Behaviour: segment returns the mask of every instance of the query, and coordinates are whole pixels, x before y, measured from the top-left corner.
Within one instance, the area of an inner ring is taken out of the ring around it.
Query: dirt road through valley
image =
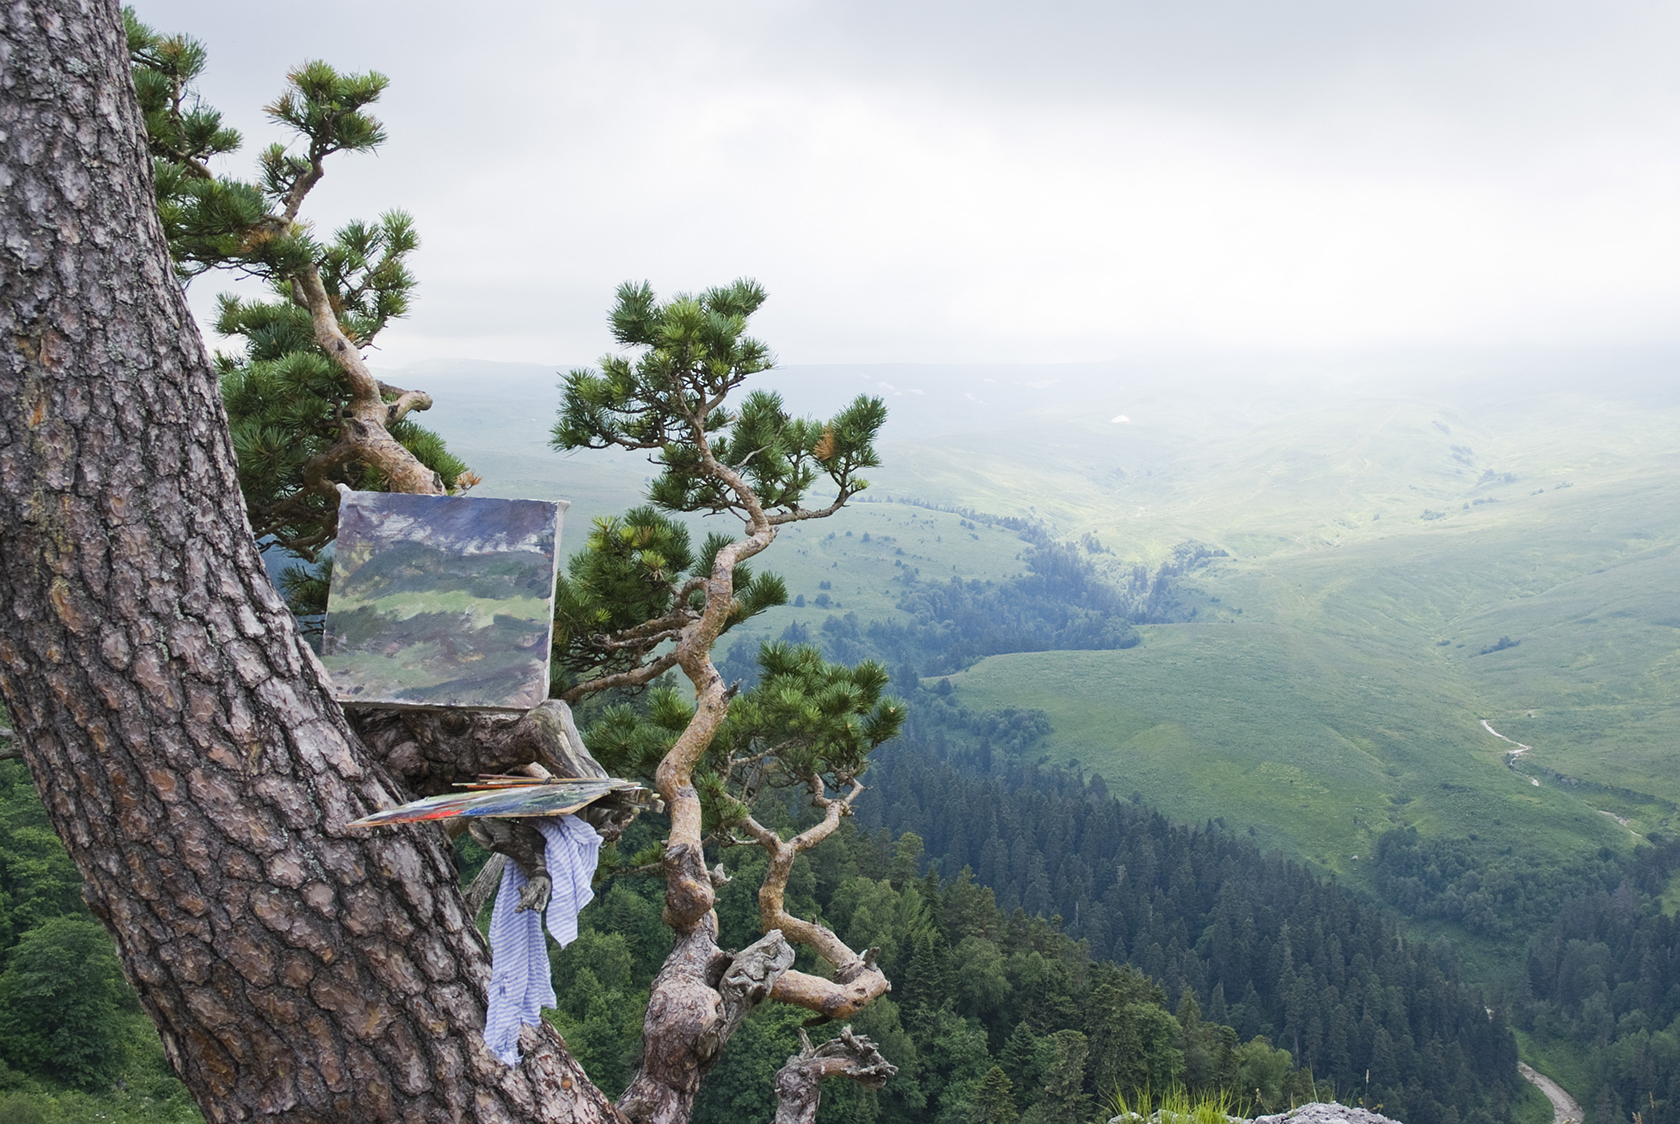
[[[1551,1102],[1554,1108],[1554,1124],[1582,1124],[1583,1114],[1577,1102],[1553,1080],[1524,1063],[1519,1062],[1519,1071],[1523,1077],[1542,1091]]]

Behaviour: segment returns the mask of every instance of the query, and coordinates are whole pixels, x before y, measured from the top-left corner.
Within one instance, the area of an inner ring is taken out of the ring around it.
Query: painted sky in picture
[[[339,535],[323,642],[323,659],[342,702],[420,707],[461,707],[526,710],[547,696],[558,543],[565,502],[358,492],[345,492],[341,501]]]

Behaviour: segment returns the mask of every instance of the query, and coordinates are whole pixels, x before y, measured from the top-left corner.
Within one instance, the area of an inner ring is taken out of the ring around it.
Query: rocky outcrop
[[[1363,1109],[1347,1107],[1337,1103],[1308,1103],[1284,1113],[1262,1116],[1251,1121],[1236,1117],[1227,1117],[1230,1124],[1326,1124],[1402,1124],[1387,1117]],[[1156,1112],[1146,1119],[1135,1112],[1113,1117],[1107,1124],[1175,1124],[1174,1114],[1167,1113],[1167,1120],[1163,1122],[1161,1112]]]
[[[1303,1105],[1288,1112],[1256,1118],[1253,1124],[1352,1124],[1400,1124],[1390,1118],[1363,1109],[1349,1107],[1336,1103],[1320,1103]]]

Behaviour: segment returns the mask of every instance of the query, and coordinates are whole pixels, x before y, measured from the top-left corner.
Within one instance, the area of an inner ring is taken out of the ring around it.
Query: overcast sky
[[[602,317],[618,281],[647,278],[661,294],[755,276],[772,294],[754,327],[785,363],[1083,361],[1157,352],[1670,346],[1680,342],[1680,98],[1680,4],[1618,0],[1568,3],[1132,0],[1087,3],[513,2],[462,3],[293,0],[281,6],[202,0],[134,0],[142,20],[204,39],[212,54],[202,90],[247,136],[247,154],[281,135],[260,114],[293,64],[317,56],[343,69],[380,69],[393,81],[378,110],[392,138],[378,156],[339,156],[307,208],[321,227],[401,206],[418,217],[420,290],[411,318],[382,336],[381,366],[452,356],[565,364],[591,361],[610,345]],[[192,286],[201,307],[223,283],[212,275]]]

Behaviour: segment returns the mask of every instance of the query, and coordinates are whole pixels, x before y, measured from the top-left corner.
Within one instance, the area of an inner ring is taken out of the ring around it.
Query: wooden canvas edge
[[[554,617],[558,579],[561,561],[561,552],[566,516],[572,501],[562,499],[550,501],[556,504],[553,556],[553,567],[550,580],[550,609],[543,647],[544,653],[542,691],[545,702],[552,688],[553,660]]]

